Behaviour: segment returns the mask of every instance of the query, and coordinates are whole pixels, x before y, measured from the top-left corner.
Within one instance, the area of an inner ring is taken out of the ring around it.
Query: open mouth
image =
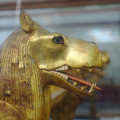
[[[95,90],[93,89],[102,90],[102,89],[97,86],[96,87],[97,83],[91,83],[83,79],[77,77],[73,75],[70,74],[72,73],[67,72],[71,70],[71,67],[69,67],[65,65],[63,66],[62,66],[54,70],[49,71],[51,72],[51,73],[63,78],[64,79],[70,83],[70,84],[74,86],[80,90],[81,90],[87,93],[88,94],[93,94],[91,93]],[[87,68],[87,69],[90,73],[91,71],[96,69],[97,71],[101,70],[97,68]],[[82,68],[77,69],[76,67],[75,70],[76,68],[76,72],[82,71],[81,70]]]

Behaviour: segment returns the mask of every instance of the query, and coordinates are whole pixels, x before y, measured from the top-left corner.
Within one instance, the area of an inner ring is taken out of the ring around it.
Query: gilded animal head
[[[77,95],[82,97],[86,95],[90,96],[92,95],[91,91],[83,90],[82,91],[80,86],[85,85],[86,85],[93,88],[101,90],[100,89],[100,88],[84,80],[82,80],[78,78],[67,73],[65,72],[73,68],[77,69],[82,68],[90,68],[97,67],[97,68],[102,66],[102,61],[101,54],[98,48],[94,43],[69,37],[59,33],[52,33],[44,29],[38,24],[34,21],[22,10],[21,13],[20,19],[21,27],[24,32],[29,35],[29,40],[28,45],[30,53],[31,52],[33,59],[38,67],[38,68],[40,72],[43,83],[44,86],[49,85],[54,85],[60,87],[61,87]],[[71,83],[69,80],[70,78],[72,81]],[[75,86],[74,83],[78,83]]]

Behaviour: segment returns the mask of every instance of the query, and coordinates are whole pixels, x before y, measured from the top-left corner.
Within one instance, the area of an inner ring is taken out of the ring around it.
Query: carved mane
[[[34,110],[36,109],[36,106],[40,105],[41,100],[40,102],[39,94],[36,94],[37,92],[39,93],[39,86],[37,89],[36,86],[41,84],[40,77],[38,70],[38,68],[35,64],[34,60],[33,60],[31,55],[29,52],[28,44],[29,40],[29,35],[24,32],[23,33],[22,29],[11,34],[5,41],[2,45],[0,51],[1,51],[0,54],[0,100],[5,101],[10,104],[12,104],[15,109],[21,111],[22,115],[22,118],[20,119],[24,118],[25,120],[25,116],[29,117],[28,115],[29,111],[32,117],[29,118],[34,118],[35,114],[35,110],[32,114],[31,109]],[[26,111],[24,110],[27,108],[26,114],[24,117],[22,111]]]

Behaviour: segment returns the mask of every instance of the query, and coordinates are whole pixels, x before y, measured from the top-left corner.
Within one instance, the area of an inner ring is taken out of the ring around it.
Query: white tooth
[[[64,73],[62,77],[65,78],[65,74]]]
[[[54,70],[54,74],[57,74],[59,72],[55,72]]]
[[[79,70],[81,69],[77,69],[77,72],[81,71]]]
[[[68,70],[68,66],[65,66],[65,70]]]
[[[63,67],[62,65],[61,70],[65,70],[64,65]]]
[[[61,73],[58,75],[62,77],[64,75]]]
[[[67,80],[68,78],[68,76],[62,73],[53,71],[49,71],[52,73],[62,77]]]
[[[66,81],[68,78],[68,76],[66,74],[65,77]]]
[[[93,83],[89,91],[89,93],[92,93],[94,89],[93,90],[94,84],[95,83]]]
[[[59,77],[61,73],[57,72],[57,75],[59,75]]]
[[[63,73],[62,77],[65,78],[65,75]]]
[[[67,66],[64,66],[64,70],[67,70]]]
[[[56,71],[67,70],[68,70],[68,66],[64,66],[57,68]]]

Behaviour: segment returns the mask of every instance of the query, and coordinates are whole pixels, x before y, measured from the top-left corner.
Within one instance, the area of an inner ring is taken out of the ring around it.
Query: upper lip
[[[91,84],[91,83],[87,81],[72,75],[68,73],[65,73],[71,68],[66,65],[63,66],[62,66],[58,68],[57,68],[54,70],[49,71],[51,72],[51,73],[59,76],[70,82],[69,80],[72,80],[73,82],[71,84],[81,90],[84,90],[82,91],[89,93],[87,94],[92,94],[92,93],[94,89],[101,90],[103,90],[95,85],[98,83],[95,83]],[[92,69],[98,69],[96,68],[88,68],[88,72],[89,70],[91,73]],[[88,92],[87,87],[91,87],[90,88]],[[80,70],[81,69],[76,69],[76,72]],[[98,70],[99,72],[99,69]]]

